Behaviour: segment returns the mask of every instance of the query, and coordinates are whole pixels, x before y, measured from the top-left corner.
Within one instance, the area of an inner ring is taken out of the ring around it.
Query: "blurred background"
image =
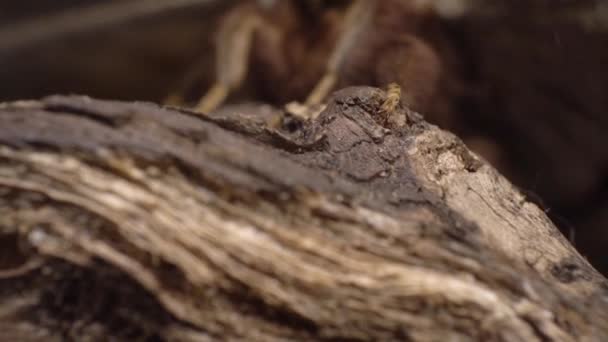
[[[445,102],[448,111],[424,113],[428,120],[456,133],[471,147],[491,162],[535,202],[541,206],[579,250],[604,274],[608,275],[608,8],[602,1],[584,0],[468,0],[466,9],[457,15],[437,14],[433,21],[436,29],[426,37],[449,67],[451,81],[464,91],[453,92]],[[208,88],[214,76],[214,35],[225,13],[243,1],[213,0],[184,0],[162,1],[138,0],[105,1],[87,0],[8,0],[0,2],[0,101],[38,98],[52,94],[78,93],[103,98],[160,102],[171,92],[180,88],[186,76],[192,78],[185,97],[193,101]]]

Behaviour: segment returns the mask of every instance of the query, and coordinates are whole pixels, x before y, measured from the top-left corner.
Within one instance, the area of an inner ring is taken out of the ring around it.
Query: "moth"
[[[256,97],[264,102],[280,104],[296,101],[312,106],[322,103],[333,90],[347,86],[360,85],[383,87],[392,84],[388,104],[402,103],[412,110],[423,112],[438,110],[445,64],[437,47],[440,15],[455,15],[463,9],[455,5],[463,1],[410,0],[257,0],[239,2],[222,17],[215,36],[215,79],[194,107],[201,112],[210,112],[226,102],[249,80],[254,80]],[[181,101],[181,94],[177,92],[168,97],[167,102],[178,105]]]

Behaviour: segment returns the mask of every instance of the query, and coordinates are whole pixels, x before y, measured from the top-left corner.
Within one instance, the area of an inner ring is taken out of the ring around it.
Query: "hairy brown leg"
[[[375,75],[376,83],[380,85],[395,83],[401,88],[400,101],[409,108],[415,111],[426,113],[432,103],[437,91],[442,70],[442,64],[440,58],[432,47],[422,40],[411,35],[403,35],[388,44],[376,53]]]
[[[311,92],[306,100],[306,105],[310,106],[320,104],[334,88],[338,81],[340,70],[344,64],[346,58],[351,50],[355,45],[358,39],[365,30],[371,23],[375,4],[375,0],[356,0],[348,7],[342,26],[342,31],[333,51],[332,51],[326,66],[326,70],[324,75]]]
[[[222,104],[232,91],[240,87],[247,76],[250,56],[255,35],[259,34],[274,38],[279,34],[278,29],[267,20],[263,18],[260,12],[261,8],[257,5],[249,3],[233,9],[221,23],[220,28],[216,36],[215,67],[215,82],[200,99],[194,109],[203,113],[212,111]],[[190,87],[200,74],[201,65],[193,69],[185,79],[180,90],[169,95],[164,102],[168,104],[181,104],[183,89]]]
[[[254,35],[256,31],[266,24],[259,14],[258,9],[253,5],[238,9],[229,15],[223,23],[221,28],[217,36],[216,59],[216,80],[214,84],[199,101],[195,108],[198,112],[208,112],[213,110],[223,103],[231,91],[239,87],[242,83],[247,75],[249,58]]]

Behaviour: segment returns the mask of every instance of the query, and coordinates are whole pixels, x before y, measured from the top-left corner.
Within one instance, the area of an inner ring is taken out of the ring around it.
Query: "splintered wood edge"
[[[554,225],[543,210],[529,200],[499,172],[465,147],[459,139],[447,132],[436,129],[430,129],[416,137],[416,144],[407,152],[421,179],[425,180],[426,186],[436,192],[445,202],[452,209],[479,226],[487,242],[507,255],[537,270],[545,279],[552,281],[556,279],[563,288],[576,294],[590,294],[602,289],[605,280],[572,245]],[[559,279],[567,269],[574,273],[580,273],[579,277],[563,281]],[[436,153],[419,153],[422,149],[438,151]],[[469,166],[472,163],[478,163],[472,171]]]

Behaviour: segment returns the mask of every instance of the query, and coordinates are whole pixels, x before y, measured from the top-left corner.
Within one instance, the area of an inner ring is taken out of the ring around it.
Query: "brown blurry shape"
[[[424,112],[430,110],[429,104],[434,101],[442,71],[441,62],[434,49],[418,32],[433,21],[432,8],[415,1],[396,1],[357,0],[341,2],[310,2],[284,1],[276,4],[269,10],[253,2],[244,2],[232,9],[221,22],[216,38],[216,80],[197,107],[198,111],[211,111],[224,102],[232,92],[242,86],[247,77],[254,78],[262,99],[282,104],[295,100],[304,100],[307,106],[317,105],[324,101],[329,93],[337,87],[353,85],[367,85],[384,86],[390,83],[397,83],[403,91],[403,101],[412,109]],[[172,100],[180,97],[171,95]]]

